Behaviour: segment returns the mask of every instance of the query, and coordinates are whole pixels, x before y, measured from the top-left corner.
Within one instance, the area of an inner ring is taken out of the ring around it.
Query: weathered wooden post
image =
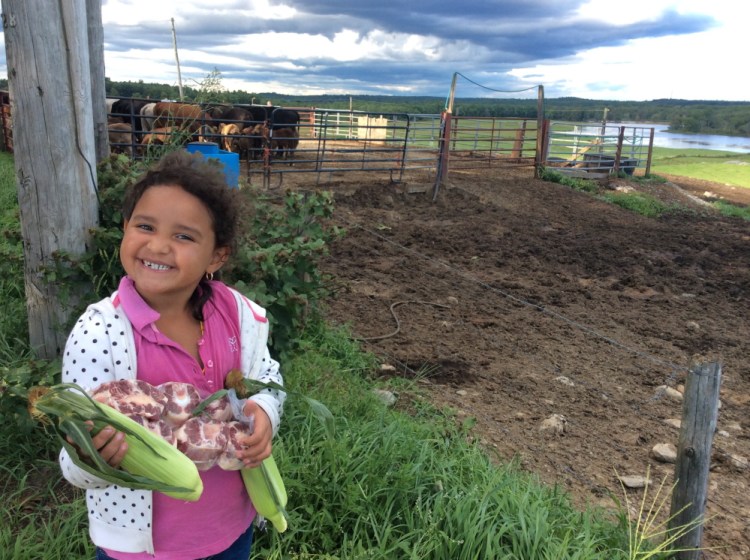
[[[92,227],[97,224],[96,164],[85,0],[50,2],[43,0],[1,0],[13,121],[14,154],[21,227],[24,245],[24,278],[28,313],[30,344],[40,358],[58,357],[68,335],[63,329],[71,309],[62,301],[59,287],[44,278],[44,269],[54,263],[54,255],[60,251],[78,256],[85,251]]]
[[[704,513],[707,497],[708,482],[713,436],[716,429],[721,378],[721,365],[717,363],[694,364],[690,369],[685,386],[681,426],[675,472],[676,483],[672,496],[669,529],[673,534],[682,527],[692,526],[692,528],[676,539],[672,548],[680,551],[674,556],[679,560],[698,560],[702,554],[700,550],[703,532]]]
[[[101,162],[110,155],[107,121],[104,53],[103,44],[103,30],[101,0],[86,0],[86,9],[89,59],[92,92],[91,96],[93,113],[95,146],[97,162]]]

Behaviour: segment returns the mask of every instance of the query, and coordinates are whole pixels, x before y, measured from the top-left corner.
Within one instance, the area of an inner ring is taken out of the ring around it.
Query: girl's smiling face
[[[134,282],[137,290],[147,303],[157,310],[165,305],[186,304],[203,276],[217,271],[228,257],[228,247],[215,247],[215,234],[211,214],[201,201],[178,186],[172,185],[161,185],[148,188],[137,202],[130,218],[124,222],[124,234],[120,249],[120,259],[127,274]]]

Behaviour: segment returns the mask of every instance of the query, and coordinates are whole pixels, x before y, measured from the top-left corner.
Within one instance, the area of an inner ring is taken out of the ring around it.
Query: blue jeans
[[[253,535],[252,524],[233,544],[222,552],[198,560],[248,560],[251,549]],[[95,560],[114,560],[110,557],[101,548],[96,548],[96,553]]]

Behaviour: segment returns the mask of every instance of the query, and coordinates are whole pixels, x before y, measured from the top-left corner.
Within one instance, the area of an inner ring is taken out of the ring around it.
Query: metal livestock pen
[[[242,173],[248,182],[260,181],[267,187],[282,184],[285,176],[313,176],[316,184],[356,172],[366,172],[387,177],[392,182],[413,181],[438,185],[451,170],[476,169],[492,167],[529,168],[536,172],[543,167],[552,167],[562,173],[598,179],[619,172],[632,173],[637,168],[650,169],[654,130],[649,127],[592,123],[551,122],[538,116],[531,118],[454,116],[448,111],[438,114],[422,114],[373,112],[307,107],[268,107],[268,122],[272,122],[275,111],[297,111],[300,123],[282,136],[277,127],[269,126],[264,133],[236,134],[231,138],[252,147],[243,151],[241,162]],[[215,142],[221,146],[224,138],[216,128],[218,122],[209,117],[213,105],[201,105],[207,115],[196,132],[186,134],[178,117],[173,128],[147,138],[149,131],[143,116],[127,111],[109,112],[108,117],[130,125],[131,131],[111,142],[112,151],[124,151],[134,158],[157,157],[165,144],[183,144],[195,140]],[[6,91],[2,97],[3,149],[12,152],[12,120],[10,99]],[[125,106],[135,107],[149,100],[124,98]],[[246,108],[260,108],[253,105],[237,105]]]

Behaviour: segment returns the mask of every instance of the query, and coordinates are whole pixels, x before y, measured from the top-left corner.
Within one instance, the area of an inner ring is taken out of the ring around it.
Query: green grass
[[[722,214],[727,216],[738,217],[748,221],[750,221],[750,207],[738,206],[723,200],[719,200],[714,202],[713,201],[713,206]]]
[[[675,208],[664,204],[655,198],[642,193],[631,193],[607,192],[599,196],[601,199],[630,211],[647,217],[656,218],[670,211],[675,210]]]
[[[681,149],[653,148],[651,172],[657,174],[668,174],[694,178],[746,188],[750,188],[750,154],[743,154],[730,152],[695,149]]]

